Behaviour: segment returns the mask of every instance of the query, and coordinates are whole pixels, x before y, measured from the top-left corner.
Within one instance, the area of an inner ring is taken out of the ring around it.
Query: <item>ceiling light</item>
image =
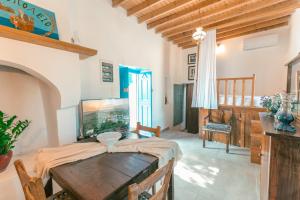
[[[225,48],[224,44],[218,44],[216,50],[216,54],[221,54],[225,52]]]
[[[204,32],[203,29],[204,28],[200,27],[198,28],[197,28],[195,33],[193,33],[192,37],[194,38],[192,39],[199,41],[199,40],[203,40],[205,38],[206,34],[205,30]]]

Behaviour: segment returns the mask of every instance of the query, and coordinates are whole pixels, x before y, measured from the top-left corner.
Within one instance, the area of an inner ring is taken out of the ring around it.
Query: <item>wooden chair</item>
[[[144,131],[154,133],[154,136],[159,137],[160,137],[161,129],[161,127],[159,126],[155,127],[157,128],[152,128],[141,125],[140,121],[139,123],[138,121],[136,129],[136,133],[141,136],[145,136],[141,134],[140,131]]]
[[[70,200],[74,199],[72,198],[64,191],[59,192],[47,198],[45,192],[42,180],[41,178],[34,177],[30,177],[26,171],[26,170],[22,161],[17,159],[14,163],[15,167],[21,183],[25,197],[26,200],[53,200]]]
[[[141,183],[137,184],[136,183],[129,186],[128,196],[128,200],[148,200],[146,199],[155,200],[165,200],[167,196],[170,181],[172,176],[174,163],[174,159],[172,159],[166,166],[158,170],[143,181]],[[160,180],[163,178],[164,177],[163,183],[160,189],[157,193],[152,194],[152,195],[147,192],[152,187]]]
[[[233,113],[232,111],[224,110],[210,110],[208,116],[205,117],[206,122],[202,129],[203,148],[205,148],[206,135],[211,141],[213,137],[213,134],[217,133],[220,134],[224,134],[226,137],[226,153],[229,153],[229,148],[231,137],[232,126],[233,118]]]

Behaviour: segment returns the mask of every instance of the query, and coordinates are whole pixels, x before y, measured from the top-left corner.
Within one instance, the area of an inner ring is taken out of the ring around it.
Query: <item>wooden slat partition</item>
[[[219,106],[220,103],[220,81],[217,81],[217,102]]]
[[[246,105],[245,104],[245,79],[243,79],[242,82],[242,101],[241,99],[242,103],[242,106]]]
[[[225,97],[224,95],[225,101],[224,100],[225,104],[226,106],[228,102],[228,80],[225,80]]]
[[[255,73],[253,76],[252,83],[251,98],[251,106],[253,107],[254,106],[254,102],[255,90],[255,77],[256,79]]]
[[[237,85],[238,81],[241,81],[242,85],[242,92],[241,97],[242,95],[241,105],[239,106],[245,106],[246,86],[246,81],[251,81],[251,104],[246,106],[254,107],[255,87],[255,79],[256,77],[254,73],[252,77],[244,77],[224,78],[218,78],[217,81],[217,97],[219,106],[221,104],[220,99],[220,90],[222,80],[225,84],[224,92],[224,103],[221,105],[226,106],[236,106],[236,96]],[[232,105],[228,105],[228,100],[229,94],[228,95],[229,88],[228,90],[229,84],[229,82],[233,81],[232,95],[233,101]]]
[[[233,106],[237,105],[236,104],[236,97],[235,99],[236,95],[236,80],[234,80],[233,83]]]

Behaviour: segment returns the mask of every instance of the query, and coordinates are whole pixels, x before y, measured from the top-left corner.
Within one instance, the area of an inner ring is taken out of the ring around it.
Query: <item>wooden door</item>
[[[193,108],[191,107],[192,103],[193,91],[193,84],[189,84],[187,85],[186,94],[186,127],[188,132],[191,133],[195,133],[195,134],[199,132],[199,109],[197,108]]]

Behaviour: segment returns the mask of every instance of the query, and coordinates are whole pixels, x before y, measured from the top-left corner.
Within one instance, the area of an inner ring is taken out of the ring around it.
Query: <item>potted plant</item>
[[[4,171],[7,167],[12,157],[13,153],[12,149],[14,148],[14,144],[17,140],[17,139],[22,133],[29,125],[30,121],[27,120],[21,121],[20,120],[16,122],[17,116],[15,116],[15,115],[11,117],[0,111],[0,172]]]

